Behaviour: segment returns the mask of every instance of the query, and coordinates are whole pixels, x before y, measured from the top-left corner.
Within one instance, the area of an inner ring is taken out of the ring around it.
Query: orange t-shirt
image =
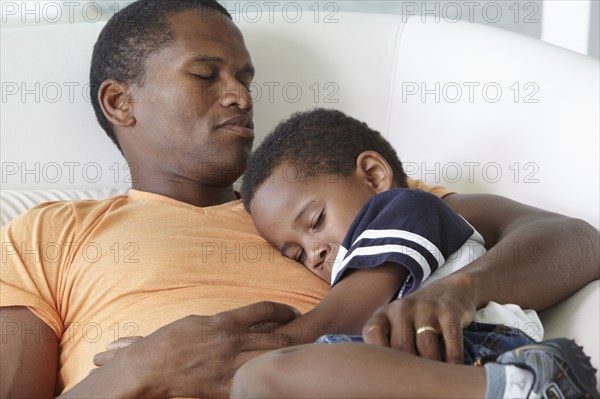
[[[240,200],[213,207],[200,208],[152,193],[130,190],[129,194],[96,201],[80,201],[48,203],[37,206],[2,228],[2,266],[0,270],[0,306],[26,306],[50,327],[40,328],[38,333],[41,339],[53,333],[59,338],[59,389],[68,390],[85,377],[94,366],[92,360],[94,355],[103,351],[105,345],[121,337],[149,334],[164,325],[191,314],[210,315],[263,300],[287,303],[306,313],[324,297],[329,287],[301,265],[283,257],[259,235]],[[411,187],[423,188],[441,197],[450,192],[440,187],[429,187],[411,180]]]

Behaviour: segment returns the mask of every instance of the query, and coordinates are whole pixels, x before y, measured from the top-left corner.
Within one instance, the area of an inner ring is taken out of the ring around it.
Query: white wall
[[[297,12],[310,13],[316,18],[335,18],[335,12],[343,11],[377,12],[410,15],[418,17],[427,15],[444,20],[460,19],[494,26],[537,38],[577,52],[599,58],[600,14],[600,0],[399,0],[371,0],[320,1],[312,0],[283,1],[263,0],[259,1],[243,0],[219,0],[227,9],[238,18],[242,18],[257,10],[267,15],[271,13],[287,13],[292,20]],[[103,0],[95,1],[60,1],[42,0],[32,1],[0,0],[1,27],[5,28],[39,24],[82,22],[94,22],[106,20],[132,1]]]
[[[590,36],[590,21],[591,1],[583,0],[574,1],[572,0],[555,0],[545,2],[542,12],[543,21],[541,39],[545,41],[562,47],[571,49],[582,54],[587,54]]]
[[[597,58],[600,58],[600,0],[594,0],[591,2],[590,15],[590,37],[588,50],[588,54]]]
[[[339,1],[334,3],[338,4],[340,9],[370,12],[398,13],[417,16],[434,15],[440,19],[451,20],[457,18],[494,26],[530,36],[584,54],[599,57],[600,0],[440,0],[401,0],[399,1]]]

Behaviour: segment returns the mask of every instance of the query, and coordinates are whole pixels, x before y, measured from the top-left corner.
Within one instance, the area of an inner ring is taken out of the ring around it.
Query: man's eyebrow
[[[201,55],[195,55],[197,56],[193,56],[190,60],[191,62],[206,63],[221,64],[224,62],[223,58],[217,56]]]
[[[315,201],[314,199],[305,204],[300,210],[300,211],[293,221],[293,224],[296,224],[303,216],[310,207]]]
[[[203,55],[196,55],[190,59],[190,62],[200,63],[207,64],[222,64],[225,62],[223,58],[217,56]],[[250,64],[246,64],[242,71],[249,73],[253,75],[255,74],[255,68]]]

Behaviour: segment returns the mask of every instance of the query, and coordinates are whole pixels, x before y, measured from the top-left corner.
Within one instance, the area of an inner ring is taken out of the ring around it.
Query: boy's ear
[[[377,152],[373,151],[364,151],[357,157],[356,166],[356,170],[360,177],[378,193],[389,190],[393,187],[393,172],[391,167],[384,157]]]
[[[133,91],[130,85],[120,81],[110,79],[103,82],[100,87],[98,93],[98,97],[99,103],[107,120],[114,126],[127,127],[133,126],[136,121],[133,112],[134,99],[132,95]]]

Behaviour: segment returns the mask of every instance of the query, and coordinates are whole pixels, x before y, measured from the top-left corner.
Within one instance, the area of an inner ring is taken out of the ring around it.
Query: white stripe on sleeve
[[[362,239],[392,238],[401,238],[415,243],[421,246],[429,252],[435,258],[439,265],[442,265],[445,261],[445,259],[438,247],[426,238],[418,234],[409,231],[392,229],[380,230],[369,229],[360,234],[358,238],[351,244],[354,245]]]
[[[431,274],[431,269],[427,260],[417,251],[407,246],[387,244],[388,245],[383,245],[357,248],[342,262],[335,265],[332,272],[332,283],[336,279],[338,275],[344,268],[354,257],[359,256],[378,255],[388,253],[400,253],[408,256],[415,260],[421,267],[423,271],[423,281]]]

